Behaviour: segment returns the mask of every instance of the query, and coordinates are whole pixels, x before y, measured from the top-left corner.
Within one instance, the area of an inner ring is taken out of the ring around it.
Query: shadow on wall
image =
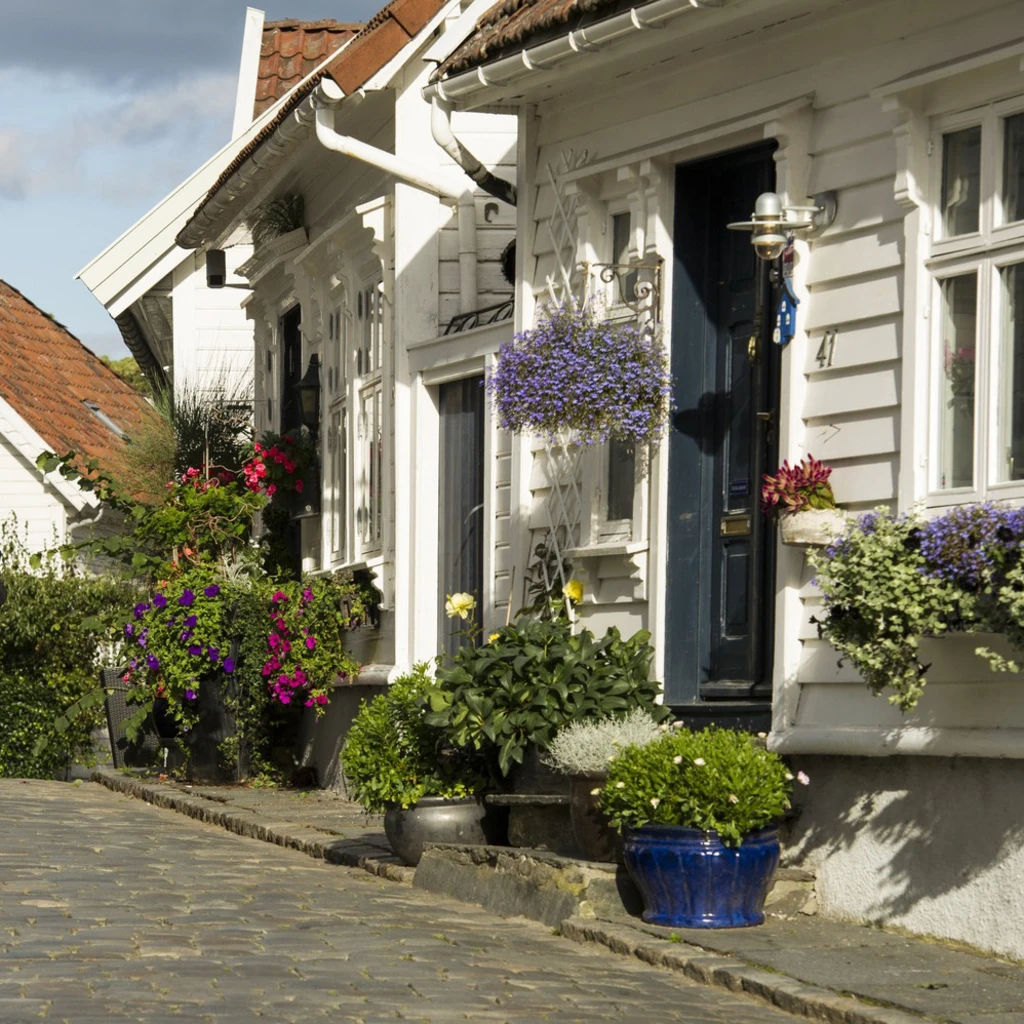
[[[791,862],[818,868],[820,877],[825,862],[834,857],[841,865],[848,906],[851,889],[862,888],[859,916],[875,922],[906,916],[920,904],[936,901],[967,887],[1005,861],[1020,856],[1024,841],[1024,816],[1020,815],[1019,794],[1024,791],[1024,762],[973,758],[889,757],[808,757],[795,758],[793,763],[811,777],[811,787],[796,794],[798,813],[786,830],[786,858]]]

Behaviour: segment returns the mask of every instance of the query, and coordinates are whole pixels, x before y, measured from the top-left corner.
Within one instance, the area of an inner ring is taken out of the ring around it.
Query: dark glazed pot
[[[398,803],[390,805],[384,817],[384,830],[394,853],[406,864],[414,866],[421,860],[425,843],[470,844],[474,845],[503,844],[501,815],[491,813],[481,798],[453,799],[434,796],[424,798],[404,810]]]
[[[570,814],[573,833],[581,854],[585,860],[601,862],[623,862],[623,841],[621,835],[608,821],[607,817],[598,807],[598,797],[593,791],[603,786],[607,780],[607,772],[571,776]]]
[[[507,796],[510,810],[509,825],[509,840],[512,846],[544,850],[566,857],[577,858],[580,854],[573,832],[570,813],[570,778],[543,763],[540,750],[531,744],[526,748],[522,764],[514,764],[509,774],[512,793]]]
[[[694,928],[727,928],[757,925],[764,922],[763,905],[780,856],[777,830],[773,827],[750,833],[739,848],[723,845],[716,833],[681,827],[648,825],[638,829],[625,830],[624,861],[644,900],[645,910],[642,916],[645,922],[664,926]]]

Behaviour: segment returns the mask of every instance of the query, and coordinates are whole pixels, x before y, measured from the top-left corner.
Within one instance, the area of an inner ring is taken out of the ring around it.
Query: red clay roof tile
[[[257,82],[254,119],[286,94],[327,57],[355,36],[364,26],[358,23],[344,23],[328,19],[316,21],[300,21],[292,19],[266,22],[264,26]]]
[[[13,287],[0,279],[0,396],[13,407],[58,455],[73,450],[88,459],[96,458],[105,472],[130,486],[125,458],[127,442],[108,427],[84,402],[92,402],[129,436],[157,415],[148,402],[119,378],[63,326],[48,316]]]

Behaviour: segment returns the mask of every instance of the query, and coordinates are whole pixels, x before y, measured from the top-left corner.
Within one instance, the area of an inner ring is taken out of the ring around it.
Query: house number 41
[[[836,338],[838,333],[836,329],[825,330],[821,342],[816,354],[816,359],[820,368],[831,367],[833,363],[833,358]]]

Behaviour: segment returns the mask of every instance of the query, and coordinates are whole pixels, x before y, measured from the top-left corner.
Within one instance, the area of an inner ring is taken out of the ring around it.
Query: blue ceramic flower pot
[[[764,922],[763,905],[780,856],[777,830],[773,827],[750,833],[739,848],[723,845],[716,833],[681,827],[649,825],[625,831],[624,856],[626,865],[644,900],[643,921],[657,925],[691,928],[726,928],[758,925]]]

